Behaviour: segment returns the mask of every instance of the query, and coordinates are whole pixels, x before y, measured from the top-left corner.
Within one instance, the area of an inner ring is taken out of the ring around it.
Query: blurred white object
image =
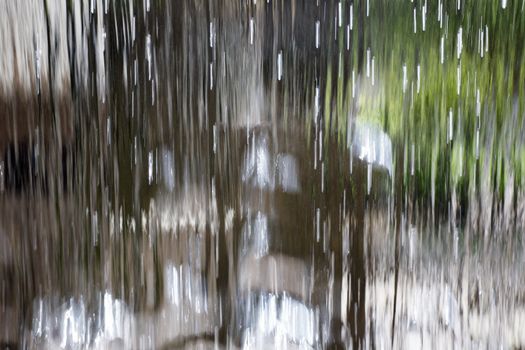
[[[266,293],[254,293],[249,296],[245,303],[245,312],[243,316],[245,318],[246,326],[242,338],[242,347],[245,349],[266,349],[270,348],[287,349],[313,349],[317,340],[316,323],[316,316],[314,310],[308,307],[303,303],[291,297],[285,293],[276,294]]]
[[[295,157],[289,154],[278,154],[276,161],[277,183],[281,190],[285,192],[292,193],[296,193],[300,192],[299,173],[297,161]]]
[[[245,157],[242,168],[242,182],[252,186],[256,188],[273,190],[274,184],[273,174],[271,170],[271,156],[268,143],[269,143],[268,136],[264,133],[261,134],[254,134],[251,138],[251,144],[248,150],[245,154]]]
[[[107,292],[99,297],[99,301],[95,311],[90,313],[83,298],[72,298],[66,302],[58,305],[56,298],[46,298],[35,300],[33,307],[32,330],[32,338],[29,345],[33,348],[66,349],[101,349],[116,348],[127,349],[132,347],[132,338],[134,334],[134,318],[123,301],[114,298]]]
[[[392,144],[389,136],[378,127],[372,124],[364,123],[356,123],[352,147],[354,155],[372,165],[387,170],[388,174],[392,176]]]

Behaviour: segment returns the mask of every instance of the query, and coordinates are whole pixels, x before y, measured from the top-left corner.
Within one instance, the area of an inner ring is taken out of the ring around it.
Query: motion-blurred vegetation
[[[415,192],[422,204],[441,205],[444,211],[453,194],[462,203],[466,203],[470,196],[484,186],[494,193],[496,202],[504,200],[506,186],[512,186],[511,196],[525,187],[525,90],[525,3],[520,1],[502,2],[490,0],[472,1],[375,1],[354,3],[342,0],[343,24],[337,28],[337,49],[339,56],[327,71],[327,81],[333,80],[334,71],[338,73],[337,83],[328,83],[325,93],[325,120],[336,115],[337,120],[343,120],[350,114],[356,82],[360,78],[359,92],[356,96],[358,109],[357,118],[378,124],[390,135],[398,151],[403,150],[404,188]],[[338,129],[342,134],[348,125],[340,121]]]

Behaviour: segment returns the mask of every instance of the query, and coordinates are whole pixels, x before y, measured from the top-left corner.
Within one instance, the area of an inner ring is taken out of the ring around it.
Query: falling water
[[[0,1],[0,347],[27,349],[179,349],[258,348],[262,349],[389,348],[525,348],[524,235],[525,231],[525,5],[519,1],[481,1],[227,0],[130,0],[38,1]]]

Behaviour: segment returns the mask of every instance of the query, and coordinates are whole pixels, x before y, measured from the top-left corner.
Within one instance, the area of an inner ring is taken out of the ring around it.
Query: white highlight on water
[[[440,52],[440,61],[442,65],[444,62],[444,36],[441,37]]]
[[[215,43],[215,30],[214,23],[211,21],[210,20],[209,27],[209,42],[210,48],[213,48]]]
[[[368,48],[366,54],[367,59],[366,66],[366,76],[367,78],[370,77],[370,48]]]
[[[146,58],[148,65],[148,80],[151,80],[151,66],[152,60],[151,47],[151,35],[149,34],[147,34],[146,39]]]
[[[153,181],[153,153],[151,150],[148,154],[148,184],[151,185]]]
[[[425,0],[425,3],[423,7],[422,8],[422,31],[425,32],[426,28],[426,20],[427,8],[427,4]]]
[[[414,34],[417,33],[417,12],[415,7],[413,10],[413,28]]]
[[[250,19],[249,27],[250,39],[250,45],[253,45],[254,41],[254,21],[253,17],[251,18]]]
[[[351,4],[350,7],[350,13],[349,22],[350,30],[353,30],[353,4]]]
[[[317,118],[319,114],[320,98],[320,90],[319,86],[316,86],[315,90],[314,107],[314,123],[317,123]]]
[[[278,80],[280,81],[282,78],[282,67],[283,63],[282,60],[282,49],[278,54],[277,62],[278,74]]]
[[[448,141],[451,142],[453,138],[453,115],[452,108],[450,108],[449,111],[449,136]]]
[[[342,5],[341,1],[339,1],[338,6],[338,23],[339,27],[342,27],[342,19],[343,21],[342,16],[343,16],[342,9]]]
[[[419,95],[420,89],[420,66],[418,63],[417,68],[417,92]]]
[[[315,47],[318,48],[319,48],[320,40],[320,22],[318,19],[315,24]]]
[[[438,7],[438,21],[440,24],[440,29],[442,28],[443,24],[443,4],[440,0]]]
[[[457,38],[457,58],[458,60],[461,56],[462,50],[462,27],[460,27],[458,31]]]
[[[485,51],[484,38],[483,32],[480,28],[479,34],[480,40],[480,57],[483,58],[484,56]]]
[[[216,154],[217,152],[217,141],[218,143],[217,137],[218,139],[217,130],[217,126],[215,123],[213,126],[213,153]]]
[[[489,44],[489,32],[488,27],[489,26],[485,25],[485,52],[488,52]]]

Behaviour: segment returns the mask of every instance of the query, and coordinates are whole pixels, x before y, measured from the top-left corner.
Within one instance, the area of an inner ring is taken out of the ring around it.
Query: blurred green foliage
[[[404,152],[404,187],[416,192],[421,200],[447,204],[453,191],[457,194],[461,202],[467,202],[470,193],[474,193],[486,182],[499,201],[503,198],[507,184],[519,190],[525,187],[525,129],[524,125],[525,103],[525,3],[518,1],[508,1],[504,9],[501,1],[489,0],[467,1],[431,1],[384,0],[369,2],[369,15],[359,22],[357,18],[366,12],[358,6],[367,6],[365,1],[353,5],[353,28],[350,32],[350,53],[346,52],[346,26],[338,28],[338,51],[337,69],[328,68],[324,117],[333,119],[335,111],[339,131],[343,133],[347,126],[343,119],[351,114],[353,81],[352,72],[360,75],[359,93],[356,97],[357,118],[380,125],[391,136],[397,152]],[[344,15],[349,17],[350,3],[343,0]],[[412,154],[414,154],[415,174],[411,175]],[[335,71],[339,73],[337,83],[331,83]],[[372,85],[371,61],[373,57],[374,80]],[[360,68],[358,55],[363,55],[363,64]],[[360,50],[359,40],[365,41]],[[363,33],[361,40],[358,33],[361,29]]]

